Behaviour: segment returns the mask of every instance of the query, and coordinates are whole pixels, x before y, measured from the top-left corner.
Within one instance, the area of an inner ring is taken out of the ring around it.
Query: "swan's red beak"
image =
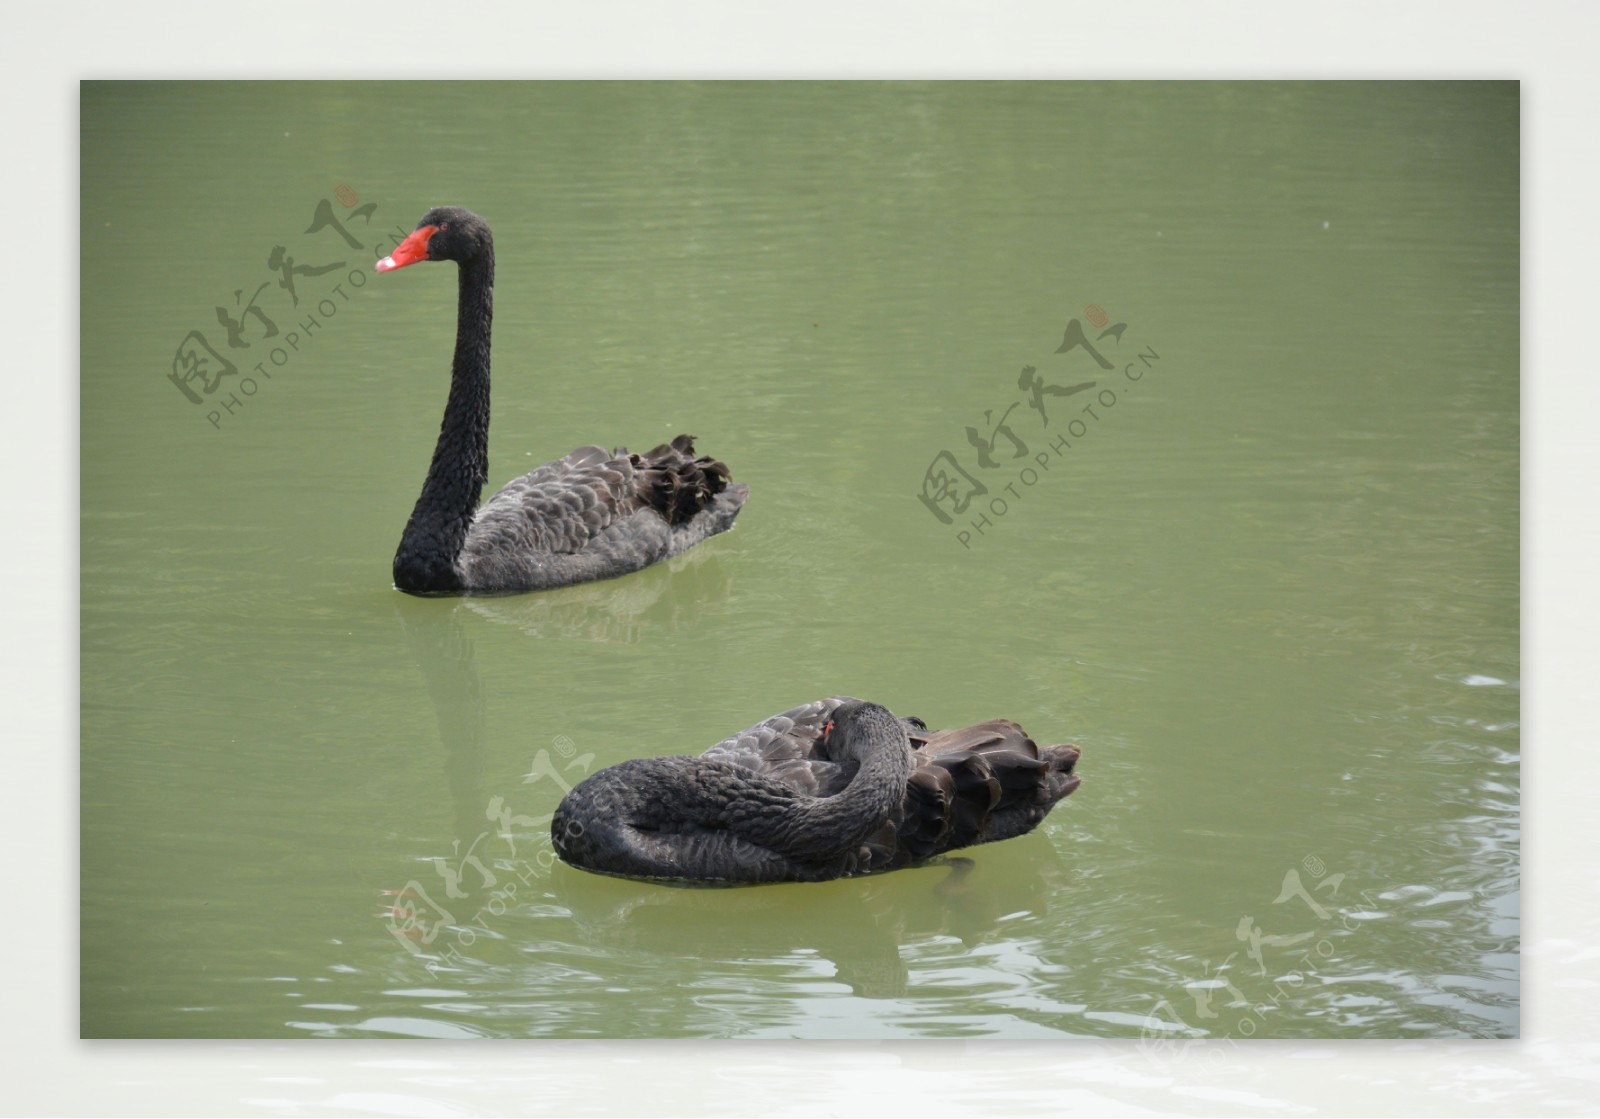
[[[387,256],[375,263],[375,271],[382,272],[397,269],[427,258],[428,242],[438,228],[434,226],[424,226],[416,230],[411,234]]]

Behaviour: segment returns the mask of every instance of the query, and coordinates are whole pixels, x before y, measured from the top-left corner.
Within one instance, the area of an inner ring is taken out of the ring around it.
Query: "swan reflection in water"
[[[696,625],[726,601],[733,581],[726,565],[716,553],[698,549],[622,579],[557,589],[538,595],[478,598],[455,601],[402,597],[395,600],[395,611],[412,657],[424,679],[445,753],[445,769],[457,822],[456,848],[467,851],[481,835],[489,796],[483,784],[488,716],[472,640],[465,624],[474,614],[500,625],[510,625],[531,636],[610,644],[634,645],[647,633],[669,634],[684,626]]]
[[[764,983],[776,990],[821,978],[846,985],[857,998],[897,998],[939,982],[932,974],[913,981],[912,966],[924,961],[934,970],[949,956],[965,957],[986,943],[1013,938],[1027,923],[1048,920],[1050,898],[1062,896],[1075,873],[1042,834],[972,856],[942,856],[918,868],[890,875],[732,890],[682,890],[621,878],[592,876],[558,863],[549,876],[549,917],[569,919],[572,927],[555,936],[549,929],[540,938],[538,960],[550,953],[583,970],[602,970],[595,954],[623,958],[655,954],[693,962],[708,978],[721,976],[726,983]],[[674,1036],[682,1029],[664,1026]]]
[[[733,574],[716,550],[696,549],[622,579],[577,585],[536,595],[468,598],[464,604],[468,610],[496,623],[513,626],[530,637],[581,641],[607,645],[635,645],[647,634],[669,634],[683,627],[696,625],[719,609],[729,597]]]

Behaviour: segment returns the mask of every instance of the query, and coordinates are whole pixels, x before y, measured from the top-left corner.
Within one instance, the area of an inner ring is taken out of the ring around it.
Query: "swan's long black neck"
[[[887,821],[899,826],[906,787],[913,765],[905,731],[889,711],[874,705],[859,715],[860,725],[853,752],[861,765],[848,786],[835,796],[802,801],[786,811],[771,845],[776,850],[794,857],[808,858],[845,853],[862,843]]]
[[[394,560],[394,581],[400,590],[415,594],[445,594],[465,589],[457,564],[487,478],[488,434],[490,415],[490,342],[493,305],[494,260],[492,246],[485,246],[475,257],[460,264],[457,333],[450,392],[433,458],[422,490],[408,522]]]

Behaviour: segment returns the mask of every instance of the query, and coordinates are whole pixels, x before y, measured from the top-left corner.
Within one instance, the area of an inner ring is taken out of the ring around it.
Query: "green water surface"
[[[90,1037],[1145,1037],[1504,1037],[1519,1032],[1519,98],[1516,84],[87,84],[81,103],[81,1032]],[[945,726],[1009,716],[1043,742],[1078,742],[1084,785],[1032,833],[943,865],[826,884],[689,891],[594,877],[551,861],[545,823],[567,783],[627,757],[696,751],[774,711],[842,692]],[[508,599],[419,601],[391,589],[389,560],[426,468],[446,392],[456,304],[453,267],[433,264],[378,278],[370,266],[434,204],[484,214],[497,245],[491,486],[590,441],[643,449],[686,430],[752,488],[736,529],[672,563],[608,583]],[[1074,320],[1109,368],[1062,339]]]

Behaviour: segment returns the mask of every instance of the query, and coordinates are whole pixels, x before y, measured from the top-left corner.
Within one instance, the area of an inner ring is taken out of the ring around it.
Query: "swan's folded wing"
[[[524,553],[569,554],[580,552],[608,527],[644,507],[636,495],[638,470],[633,457],[624,452],[614,455],[594,445],[578,448],[566,456],[510,481],[483,504],[476,514],[467,547],[493,554]]]
[[[852,701],[847,697],[831,697],[814,701],[772,716],[719,742],[706,751],[706,756],[729,761],[778,780],[799,792],[814,796],[831,796],[844,787],[855,767],[843,767],[821,757],[814,748],[829,718],[841,704]]]
[[[770,717],[713,745],[705,755],[730,761],[778,780],[796,791],[813,796],[832,796],[843,789],[857,770],[856,763],[841,764],[828,759],[818,745],[824,727],[840,704],[860,701],[847,697],[834,696],[802,705]],[[914,747],[926,740],[927,729],[919,718],[901,718]]]
[[[596,445],[580,447],[564,457],[510,481],[487,500],[476,513],[464,551],[471,555],[570,555],[583,553],[613,526],[645,510],[653,511],[653,528],[633,527],[631,533],[660,534],[663,547],[672,527],[690,521],[728,487],[729,468],[709,456],[696,457],[692,436],[682,435],[643,454],[631,454],[622,446],[609,453]],[[618,546],[617,540],[599,547]]]
[[[757,761],[782,760],[809,755],[829,717],[844,702],[857,702],[845,697],[831,697],[810,702],[769,717],[716,743],[706,751],[707,756],[718,755],[745,764],[746,758]]]

